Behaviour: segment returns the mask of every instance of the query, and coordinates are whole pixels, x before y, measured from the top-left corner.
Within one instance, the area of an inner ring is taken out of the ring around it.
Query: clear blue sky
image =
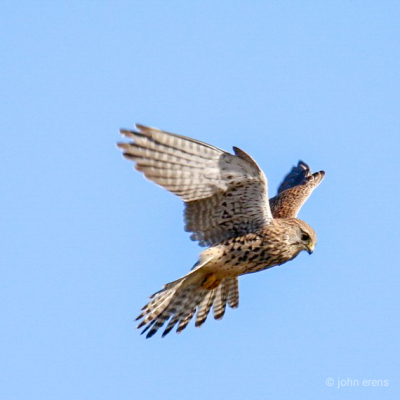
[[[0,9],[1,168],[0,293],[0,398],[5,400],[156,399],[398,399],[400,395],[399,314],[399,263],[400,43],[400,3],[393,1],[279,1],[251,2],[171,1],[29,2],[2,2]],[[240,308],[228,311],[222,321],[208,320],[200,330],[191,325],[181,334],[147,340],[137,332],[133,321],[150,294],[190,270],[200,250],[183,230],[181,201],[137,174],[116,148],[119,127],[133,128],[135,121],[206,141],[229,151],[234,144],[251,154],[266,171],[271,197],[286,172],[301,158],[315,170],[326,170],[326,177],[299,215],[316,229],[319,240],[313,256],[303,253],[289,264],[240,279]],[[367,379],[388,380],[388,387],[362,386]],[[337,379],[359,380],[359,386],[337,388]],[[332,388],[326,385],[328,377],[334,380]]]

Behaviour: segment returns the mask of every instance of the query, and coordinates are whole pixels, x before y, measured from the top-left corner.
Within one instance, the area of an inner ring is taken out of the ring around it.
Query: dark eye
[[[304,233],[303,233],[301,237],[301,240],[306,242],[307,241],[311,238],[310,237],[308,234]]]

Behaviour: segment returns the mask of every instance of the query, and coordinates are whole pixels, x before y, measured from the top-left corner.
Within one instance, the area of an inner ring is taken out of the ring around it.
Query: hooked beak
[[[311,255],[313,253],[315,245],[312,243],[308,246],[307,247],[307,252]]]

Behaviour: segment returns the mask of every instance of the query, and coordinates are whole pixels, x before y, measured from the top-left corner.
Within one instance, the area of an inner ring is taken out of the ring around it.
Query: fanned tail
[[[212,306],[214,318],[218,320],[223,317],[227,304],[232,308],[237,308],[239,296],[238,289],[238,277],[224,278],[215,288],[209,289],[202,286],[204,278],[203,274],[193,271],[184,277],[168,284],[160,291],[151,296],[149,303],[142,309],[142,313],[136,318],[141,321],[137,328],[143,328],[142,334],[147,332],[146,337],[150,339],[169,319],[169,321],[161,337],[165,337],[177,324],[177,333],[181,332],[186,327],[197,311],[195,322],[195,327],[200,327],[205,321]]]

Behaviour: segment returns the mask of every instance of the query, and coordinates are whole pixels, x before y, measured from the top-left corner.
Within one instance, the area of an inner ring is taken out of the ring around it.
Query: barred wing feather
[[[122,129],[121,133],[133,141],[117,144],[124,152],[124,156],[136,163],[136,169],[144,173],[147,178],[178,196],[186,203],[185,212],[185,230],[193,233],[191,238],[200,242],[204,246],[213,245],[225,239],[249,232],[271,222],[272,216],[268,200],[266,177],[253,159],[242,150],[234,148],[235,156],[208,144],[193,139],[137,124],[136,131]]]

